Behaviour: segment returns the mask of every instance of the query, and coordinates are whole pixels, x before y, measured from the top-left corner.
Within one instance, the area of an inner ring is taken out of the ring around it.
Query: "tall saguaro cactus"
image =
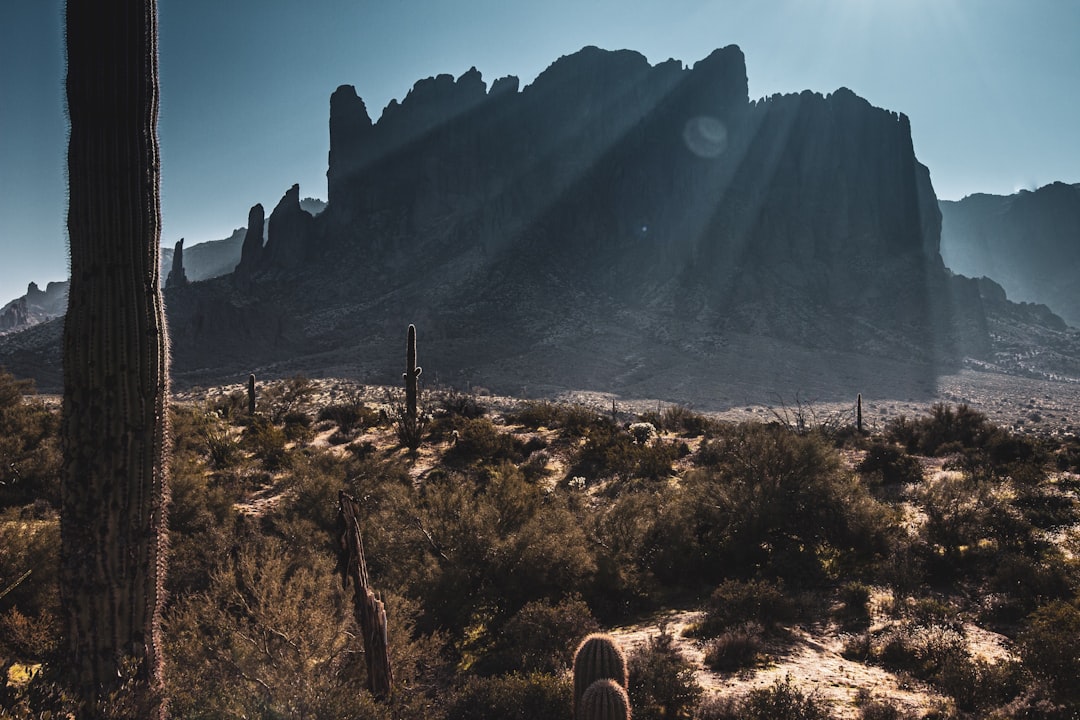
[[[417,419],[418,387],[418,379],[422,372],[422,368],[417,366],[416,329],[411,323],[408,327],[407,342],[407,357],[406,370],[403,374],[406,391],[406,412],[409,418],[413,420]]]
[[[136,717],[162,718],[166,714],[161,694],[159,619],[165,565],[167,486],[164,466],[167,444],[168,351],[159,275],[160,208],[159,189],[157,18],[156,0],[69,0],[66,8],[69,211],[70,269],[69,303],[64,328],[64,458],[61,491],[61,597],[65,614],[68,657],[80,706],[79,718],[98,716],[107,697],[111,712]]]

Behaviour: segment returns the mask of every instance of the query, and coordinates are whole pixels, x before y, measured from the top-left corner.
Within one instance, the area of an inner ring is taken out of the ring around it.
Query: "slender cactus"
[[[422,368],[416,365],[417,354],[416,345],[416,328],[411,323],[408,328],[406,371],[402,374],[406,390],[406,412],[409,418],[415,421],[417,417],[418,387],[418,378],[422,372]]]
[[[247,390],[248,402],[248,416],[254,416],[256,412],[256,377],[253,373],[249,374]]]
[[[610,678],[593,682],[583,693],[577,715],[577,720],[631,720],[631,711],[629,698],[626,689]]]
[[[161,691],[160,613],[166,564],[168,483],[165,471],[167,454],[168,345],[160,286],[160,245],[157,16],[156,0],[104,0],[100,2],[68,2],[66,11],[69,205],[70,277],[68,308],[63,333],[64,373],[60,591],[65,623],[66,664],[70,669],[81,718],[96,718],[106,711],[124,717],[164,718],[166,713]]]
[[[862,397],[860,392],[857,396],[857,409],[856,418],[857,432],[861,434],[863,430]]]
[[[628,673],[625,655],[617,643],[609,634],[595,633],[587,636],[581,643],[576,651],[573,665],[574,687],[573,701],[574,705],[574,716],[579,717],[578,712],[585,692],[595,681],[607,679],[613,680],[624,688],[628,685]]]

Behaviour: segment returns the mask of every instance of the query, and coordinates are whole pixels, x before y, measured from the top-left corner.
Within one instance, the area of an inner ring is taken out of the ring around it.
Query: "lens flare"
[[[688,149],[696,155],[703,158],[716,158],[723,154],[727,148],[728,136],[726,126],[718,119],[708,116],[698,116],[687,121],[683,131],[683,139]]]

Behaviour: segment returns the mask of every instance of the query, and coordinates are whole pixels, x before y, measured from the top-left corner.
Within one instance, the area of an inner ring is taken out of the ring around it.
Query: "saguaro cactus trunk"
[[[376,699],[389,698],[393,690],[393,675],[389,659],[387,621],[383,603],[376,598],[370,587],[362,539],[359,526],[359,506],[356,500],[343,491],[339,491],[338,532],[338,568],[344,589],[351,580],[354,587],[354,616],[361,629],[368,675],[368,689]]]
[[[403,374],[406,391],[406,413],[410,419],[415,420],[418,414],[418,379],[422,372],[422,368],[416,365],[417,359],[416,328],[410,323],[407,334],[407,355],[406,370]]]
[[[109,698],[111,714],[159,718],[165,715],[160,686],[159,618],[165,564],[167,487],[164,465],[167,443],[168,351],[159,275],[160,210],[159,191],[157,13],[155,0],[68,1],[66,12],[67,96],[70,130],[68,154],[70,266],[69,304],[64,327],[64,458],[61,491],[61,597],[65,613],[68,656],[83,717],[99,716],[104,698]]]

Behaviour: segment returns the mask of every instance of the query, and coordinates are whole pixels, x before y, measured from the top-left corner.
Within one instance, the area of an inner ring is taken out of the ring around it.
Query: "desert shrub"
[[[723,461],[725,457],[725,442],[721,439],[707,439],[702,441],[693,459],[694,464],[701,467],[712,467],[720,465]]]
[[[840,616],[843,622],[849,626],[864,625],[869,623],[870,617],[869,603],[871,595],[870,587],[860,582],[849,582],[842,585],[839,591],[839,599],[841,603]]]
[[[502,672],[546,673],[559,674],[572,666],[574,649],[578,639],[600,629],[588,606],[578,595],[564,598],[554,604],[544,600],[528,601],[503,625],[489,658],[483,666]]]
[[[265,469],[271,472],[277,471],[287,466],[288,456],[286,450],[287,437],[283,429],[261,416],[255,416],[245,429],[241,439],[242,446],[249,450],[262,464]]]
[[[229,468],[238,464],[243,457],[242,450],[238,441],[229,431],[227,427],[214,426],[204,428],[199,434],[205,445],[207,459],[211,467],[219,470]]]
[[[917,459],[902,451],[894,445],[877,442],[870,446],[866,455],[856,469],[863,475],[878,477],[883,484],[896,484],[918,482],[922,480],[922,469]]]
[[[173,670],[166,678],[175,716],[181,717],[378,717],[363,701],[362,686],[365,670],[355,646],[339,583],[326,558],[288,548],[282,541],[252,533],[212,571],[208,590],[183,597],[164,617],[164,632]]]
[[[585,598],[594,612],[603,620],[611,622],[628,617],[656,604],[661,587],[651,569],[654,563],[666,568],[663,558],[668,552],[674,552],[668,539],[656,530],[657,513],[662,513],[680,493],[669,487],[661,487],[654,493],[625,493],[596,509],[589,519],[589,536],[595,543],[595,578]],[[667,588],[677,587],[678,581],[688,579],[683,576]]]
[[[1080,506],[1075,495],[1052,486],[1041,479],[1038,484],[1026,483],[1015,483],[1016,495],[1012,504],[1022,515],[1025,521],[1037,528],[1045,530],[1074,525],[1080,522]]]
[[[727,630],[749,623],[754,623],[771,632],[777,630],[781,623],[791,621],[795,614],[795,603],[785,594],[782,582],[761,580],[726,580],[711,595],[706,606],[706,613],[696,632],[701,637],[715,637]]]
[[[434,403],[439,413],[450,416],[474,419],[487,415],[487,408],[481,403],[476,395],[452,390],[438,393],[435,397]]]
[[[354,399],[346,402],[327,405],[320,409],[316,419],[322,422],[329,421],[335,423],[343,434],[350,435],[359,430],[378,425],[380,421],[380,415],[376,410],[367,406],[360,399]]]
[[[858,720],[913,720],[914,716],[910,713],[900,709],[896,704],[884,699],[873,697],[868,689],[862,688],[857,694],[855,702],[859,712]]]
[[[0,368],[0,508],[24,505],[37,500],[44,500],[54,507],[59,507],[59,484],[61,461],[58,438],[60,414],[48,408],[33,395],[33,384],[28,381],[18,381],[10,374]]]
[[[705,665],[717,672],[731,672],[756,665],[763,659],[765,650],[764,629],[757,623],[749,622],[723,630],[718,635],[707,642],[705,646]]]
[[[683,656],[676,645],[673,635],[662,626],[659,633],[651,636],[645,644],[631,652],[627,660],[629,679],[628,691],[635,719],[646,720],[689,718],[702,693],[702,689],[694,677],[694,665]]]
[[[541,428],[554,428],[558,426],[560,414],[559,406],[549,402],[528,402],[507,414],[507,420],[533,430]]]
[[[988,710],[1008,702],[1017,696],[1027,684],[1026,676],[1018,663],[1005,661],[993,664],[972,656],[963,633],[957,629],[935,625],[901,625],[888,628],[877,634],[851,644],[845,651],[851,658],[859,654],[892,670],[905,672],[932,685],[941,692],[953,698],[960,709],[965,711]]]
[[[639,415],[639,421],[653,424],[657,428],[669,432],[675,433],[690,438],[710,435],[718,425],[715,421],[702,414],[695,412],[684,406],[672,405],[660,411],[650,411]]]
[[[1075,681],[1080,675],[1080,621],[1080,610],[1072,603],[1056,600],[1041,607],[1029,616],[1026,626],[1019,636],[1019,650],[1025,664],[1037,678],[1049,688],[1055,700],[1066,703],[1074,707],[1080,706],[1080,689]]]
[[[634,436],[627,431],[612,424],[597,424],[588,429],[585,442],[574,460],[572,474],[593,478],[619,477],[623,479],[638,478],[657,480],[668,477],[672,472],[672,463],[677,459],[679,451],[675,444],[658,439],[651,444],[635,442]]]
[[[170,499],[168,515],[170,535],[170,556],[166,584],[170,597],[205,589],[209,581],[208,567],[212,567],[220,556],[230,550],[234,498],[220,482],[220,476],[208,474],[198,455],[188,452],[176,453],[170,465]]]
[[[572,704],[572,687],[568,676],[537,673],[527,675],[515,674],[491,677],[469,677],[453,695],[446,710],[446,720],[544,720],[566,716]]]
[[[1010,513],[1005,499],[989,483],[981,482],[969,476],[958,477],[945,474],[921,487],[917,497],[927,516],[926,522],[920,527],[920,534],[930,545],[938,549],[941,560],[936,562],[944,573],[953,572],[960,567],[973,568],[991,552],[1018,539],[1017,533],[1024,534],[1024,528],[1005,522],[1022,520],[1017,513]],[[994,544],[990,547],[981,541]]]
[[[533,430],[541,428],[559,429],[564,437],[582,437],[591,426],[598,424],[615,424],[607,417],[580,405],[562,404],[547,402],[530,402],[507,414],[508,422],[516,423]]]
[[[983,448],[992,434],[999,431],[988,420],[984,414],[962,404],[955,409],[943,403],[936,403],[927,418],[910,420],[901,415],[886,426],[886,437],[904,446],[908,452],[932,456],[948,454],[966,448]]]
[[[467,419],[459,425],[457,440],[444,456],[444,460],[447,464],[461,466],[476,464],[495,464],[506,461],[521,462],[525,456],[523,443],[511,433],[501,431],[487,418]]]
[[[237,389],[225,394],[219,394],[207,402],[206,407],[207,413],[215,415],[225,421],[240,421],[247,415],[248,407],[248,397],[246,389]]]
[[[740,713],[738,717],[742,720],[829,720],[834,717],[827,703],[814,693],[805,693],[793,683],[788,675],[782,680],[777,680],[771,686],[751,691],[740,705]]]
[[[430,475],[420,494],[414,525],[423,528],[423,548],[430,561],[413,581],[413,594],[425,598],[424,627],[446,629],[456,640],[474,628],[474,654],[483,655],[492,632],[529,601],[544,599],[555,600],[578,591],[585,595],[596,569],[582,525],[569,510],[563,494],[547,492],[526,480],[520,470],[507,462],[471,476],[450,476],[433,481]]]
[[[25,617],[34,617],[45,611],[55,614],[59,611],[58,581],[60,537],[59,520],[55,511],[49,510],[43,517],[25,516],[13,508],[0,513],[0,592],[8,591],[3,599],[3,609],[17,608]]]
[[[1000,554],[995,560],[989,580],[989,588],[1006,600],[997,607],[995,620],[1014,623],[1020,621],[1038,607],[1054,600],[1067,599],[1075,593],[1076,579],[1071,575],[1069,566],[1058,549],[1049,547],[1037,552],[1025,553],[1009,551]]]
[[[886,557],[899,532],[891,509],[872,498],[864,484],[841,467],[838,454],[818,435],[797,436],[779,427],[744,425],[731,429],[721,463],[711,468],[688,471],[680,480],[681,494],[657,514],[653,531],[667,543],[651,558],[650,568],[664,582],[685,583],[687,578],[698,578],[704,583],[718,583],[728,576],[780,576],[789,587],[806,586],[847,575]]]
[[[317,389],[312,381],[302,375],[298,375],[288,379],[274,382],[263,387],[259,400],[259,406],[274,424],[282,424],[285,420],[286,416],[292,413],[302,412],[307,409]]]

